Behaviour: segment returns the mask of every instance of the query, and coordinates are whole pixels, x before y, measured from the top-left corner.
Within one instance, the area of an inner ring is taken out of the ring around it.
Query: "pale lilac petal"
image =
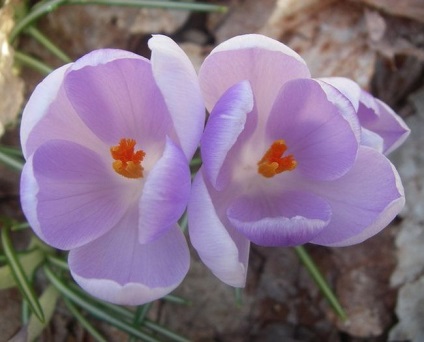
[[[352,92],[348,94],[347,90],[350,83],[345,84],[346,88],[342,88],[343,91],[332,85],[328,83],[321,80],[316,80],[320,85],[322,89],[327,95],[327,99],[331,102],[337,107],[340,114],[347,120],[350,125],[353,132],[358,142],[361,142],[362,132],[361,126],[358,117],[357,113],[357,109],[359,105],[359,97],[356,98],[356,88],[352,87]],[[347,79],[339,78],[342,80],[349,80]],[[338,78],[330,78],[333,79],[340,79]],[[359,92],[360,89],[358,85]],[[352,83],[357,84],[353,82],[353,80]]]
[[[361,143],[363,146],[367,146],[372,148],[381,153],[383,153],[384,147],[384,141],[382,137],[376,133],[364,128],[362,128],[361,133]]]
[[[381,101],[375,98],[373,107],[369,105],[370,101],[365,102],[361,102],[358,112],[358,116],[363,127],[380,135],[384,141],[384,153],[388,154],[400,146],[406,139],[409,135],[410,131],[405,123],[391,108]],[[363,96],[360,100],[371,96],[363,92]]]
[[[192,192],[188,206],[189,234],[191,242],[198,253],[201,259],[205,264],[220,280],[229,285],[236,287],[244,287],[246,281],[246,277],[250,244],[249,240],[228,225],[228,221],[224,222],[219,218],[214,204],[224,204],[219,197],[220,193],[214,192],[216,198],[212,199],[204,180],[202,171],[199,171],[195,178],[192,188]]]
[[[21,144],[23,153],[26,159],[39,146],[35,146],[29,151],[27,150],[31,147],[26,144],[33,129],[46,114],[50,105],[55,99],[58,93],[65,74],[70,65],[71,64],[67,64],[49,74],[35,89],[26,106],[23,112],[20,130]]]
[[[167,133],[173,128],[166,105],[153,77],[150,61],[140,58],[117,59],[93,66],[88,66],[75,70],[69,70],[64,81],[65,90],[71,104],[82,120],[92,132],[109,146],[115,145],[123,138],[135,139],[144,151],[148,146],[164,140]]]
[[[148,42],[149,47],[152,51],[151,60],[154,78],[163,95],[172,119],[174,126],[176,132],[182,148],[188,160],[191,159],[198,146],[204,126],[205,116],[205,110],[197,76],[193,66],[188,57],[180,47],[171,39],[162,35],[154,35]]]
[[[119,49],[99,49],[91,52],[87,54],[80,58],[72,64],[72,70],[77,70],[92,66],[96,66],[104,64],[120,59],[135,59],[139,60],[141,59],[147,61],[147,59],[136,54],[131,52]]]
[[[189,167],[184,154],[180,148],[167,138],[165,149],[162,156],[157,162],[148,175],[145,183],[139,205],[140,214],[139,223],[139,243],[145,243],[150,242],[168,230],[173,228],[178,219],[181,217],[186,207],[190,193],[191,179]]]
[[[71,106],[64,90],[61,84],[63,82],[64,76],[70,65],[68,64],[54,71],[39,84],[30,98],[23,112],[21,124],[21,130],[20,134],[23,153],[26,159],[41,145],[45,142],[52,139],[59,139],[73,141],[77,142],[83,140],[86,146],[99,152],[103,147],[100,141],[89,130],[80,119]]]
[[[359,106],[359,101],[362,91],[358,84],[352,80],[347,78],[341,77],[329,77],[327,78],[319,78],[319,80],[324,82],[332,86],[342,93],[346,97],[347,97],[357,112]]]
[[[252,111],[253,107],[253,95],[249,83],[246,81],[238,83],[232,87],[223,95],[214,108],[208,120],[201,142],[201,151],[204,169],[207,178],[216,189],[221,190],[230,179],[220,180],[218,185],[218,179],[223,165],[228,153],[236,142],[239,136],[244,131],[248,113]],[[224,175],[229,176],[228,171]]]
[[[184,278],[189,268],[189,255],[187,243],[179,227],[175,226],[159,238],[149,244],[139,244],[138,239],[138,231],[137,227],[138,215],[137,210],[133,209],[116,225],[107,233],[98,239],[86,245],[70,251],[68,260],[72,276],[79,285],[89,293],[96,297],[106,301],[122,305],[140,305],[162,297],[169,293],[179,285]]]
[[[350,169],[355,161],[358,146],[358,142],[349,121],[339,112],[340,108],[327,99],[327,96],[318,82],[311,79],[299,79],[287,83],[282,89],[274,104],[267,125],[267,136],[270,145],[275,140],[284,139],[288,148],[287,155],[292,154],[297,162],[297,170],[309,178],[325,180],[335,179],[342,176]]]
[[[256,104],[259,114],[267,116],[281,86],[290,79],[310,77],[310,73],[303,59],[295,52],[280,42],[264,36],[255,34],[249,34],[232,38],[217,46],[205,60],[202,65],[199,72],[199,81],[205,100],[207,109],[211,111],[215,104],[225,91],[233,85],[244,80],[249,80],[255,96]]]
[[[330,220],[331,216],[331,210],[329,205],[326,201],[311,193],[294,191],[277,194],[271,194],[243,195],[232,202],[227,211],[228,218],[237,230],[253,242],[262,246],[294,246],[306,243],[312,239],[323,230]]]
[[[311,189],[327,199],[331,206],[333,214],[330,224],[311,242],[328,246],[344,246],[359,243],[378,233],[389,224],[400,211],[405,204],[404,191],[398,173],[388,159],[380,153],[369,147],[360,147],[357,161],[351,171],[343,177],[335,181],[324,184],[304,184]]]
[[[141,185],[137,181],[130,186],[125,183],[125,179],[112,171],[112,166],[107,164],[95,153],[87,148],[72,142],[57,140],[52,140],[39,147],[27,163],[23,171],[21,189],[23,210],[35,232],[45,241],[56,248],[69,249],[85,244],[97,238],[113,227],[121,218],[127,209],[129,200],[134,197],[134,186]]]

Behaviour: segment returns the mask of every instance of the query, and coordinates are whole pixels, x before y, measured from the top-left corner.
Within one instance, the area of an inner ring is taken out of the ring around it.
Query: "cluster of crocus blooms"
[[[53,72],[37,87],[24,110],[21,129],[21,141],[26,163],[22,174],[21,199],[23,210],[33,230],[43,241],[59,249],[70,250],[68,262],[75,281],[89,293],[104,300],[120,304],[139,305],[166,295],[181,283],[189,269],[189,253],[185,238],[178,225],[178,220],[188,207],[190,240],[202,260],[220,280],[232,286],[243,287],[246,281],[250,243],[265,246],[293,246],[310,243],[328,246],[345,246],[362,242],[386,227],[404,206],[404,192],[398,173],[385,155],[400,145],[407,137],[409,130],[400,118],[386,105],[362,90],[352,81],[342,78],[312,79],[305,63],[296,53],[281,43],[260,35],[246,35],[233,38],[217,46],[205,60],[197,76],[187,56],[170,38],[156,35],[148,42],[153,54],[150,61],[128,52],[117,50],[97,50]],[[191,185],[189,163],[199,143],[203,164]],[[204,129],[205,107],[211,113]]]

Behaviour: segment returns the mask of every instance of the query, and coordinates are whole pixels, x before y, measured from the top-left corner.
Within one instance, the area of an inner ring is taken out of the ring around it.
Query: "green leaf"
[[[226,12],[228,7],[224,6],[210,4],[190,2],[174,1],[156,0],[67,0],[65,4],[74,5],[91,5],[95,4],[97,5],[120,6],[136,7],[153,8],[162,8],[180,10],[196,11],[207,12]]]
[[[22,294],[27,301],[33,313],[38,317],[40,321],[44,322],[44,314],[40,304],[20,262],[15,250],[10,239],[9,232],[7,227],[3,227],[1,230],[1,236],[3,249],[14,278]]]
[[[68,309],[72,314],[87,331],[96,341],[101,342],[107,342],[107,341],[94,327],[78,310],[71,301],[65,298],[64,299],[65,303]]]
[[[22,171],[23,165],[24,165],[23,161],[9,155],[3,151],[0,150],[0,162],[4,164],[12,169],[16,171]]]
[[[28,55],[23,53],[16,50],[15,49],[14,57],[15,61],[16,61],[34,70],[39,72],[44,75],[47,75],[53,71],[53,68],[34,58]]]
[[[79,294],[68,286],[58,277],[52,272],[49,266],[45,265],[44,270],[47,277],[50,281],[63,296],[67,298],[72,302],[85,310],[92,315],[102,320],[135,337],[147,342],[159,342],[154,337],[135,328],[130,324],[122,320],[120,317],[118,318],[102,309],[98,307]]]
[[[29,321],[27,330],[28,332],[28,341],[32,341],[38,337],[42,332],[48,324],[52,317],[55,310],[57,301],[59,296],[59,292],[51,285],[49,285],[40,297],[39,302],[44,313],[45,317],[45,321],[43,322],[31,315]]]
[[[294,248],[296,253],[303,264],[317,285],[332,307],[335,312],[342,320],[346,320],[347,316],[344,310],[340,304],[337,298],[326,281],[324,277],[321,273],[309,254],[303,246],[298,246]]]
[[[67,0],[51,0],[49,1],[45,1],[41,3],[38,6],[34,6],[33,8],[22,20],[18,21],[12,30],[9,35],[9,42],[12,43],[23,30],[36,21],[42,16],[47,14],[54,10]]]
[[[23,155],[21,149],[14,147],[2,145],[0,145],[0,151],[1,151],[5,154],[10,155],[8,156],[19,158],[23,158]]]
[[[51,41],[41,32],[33,26],[29,26],[25,31],[25,33],[29,35],[33,38],[50,52],[57,57],[64,63],[68,63],[72,62],[72,59],[68,56],[59,48]]]
[[[24,253],[18,253],[17,257],[25,275],[29,279],[32,277],[33,273],[43,260],[44,258],[43,254],[40,250],[36,249],[32,249],[31,251]],[[13,277],[11,266],[10,268],[8,264],[4,266],[0,267],[0,290],[1,290],[16,286],[14,275]],[[6,261],[8,260],[6,256]]]

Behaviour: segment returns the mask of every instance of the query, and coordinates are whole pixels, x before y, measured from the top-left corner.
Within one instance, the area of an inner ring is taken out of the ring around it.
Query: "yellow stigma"
[[[258,163],[258,173],[267,178],[270,178],[276,175],[285,171],[291,171],[297,167],[297,163],[293,155],[283,156],[287,148],[285,141],[281,139],[273,142],[271,146],[266,152],[262,158]]]
[[[113,169],[119,174],[125,177],[134,179],[143,177],[143,168],[141,164],[145,156],[145,152],[142,150],[134,151],[134,148],[137,142],[133,139],[124,139],[124,138],[120,140],[119,145],[113,146],[110,149],[111,154],[113,159],[116,160],[112,164]]]

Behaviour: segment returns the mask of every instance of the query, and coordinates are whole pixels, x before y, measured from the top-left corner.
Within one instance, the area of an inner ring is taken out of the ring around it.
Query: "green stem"
[[[65,63],[69,63],[73,60],[68,56],[51,41],[46,36],[33,26],[29,26],[25,31],[25,33],[26,33],[32,37],[49,51],[58,58]]]
[[[342,320],[346,320],[347,316],[344,310],[333,292],[309,254],[303,246],[298,246],[294,248],[294,249],[299,258],[313,279],[332,307],[336,313]]]
[[[18,51],[15,51],[14,55],[15,61],[16,61],[39,72],[44,75],[47,75],[53,71],[53,68],[50,67],[36,59],[30,56],[25,54]]]
[[[136,7],[155,8],[161,8],[181,10],[195,11],[208,12],[227,12],[227,6],[222,6],[202,3],[180,2],[172,1],[150,0],[68,0],[64,3],[67,5],[97,5],[120,6]]]

